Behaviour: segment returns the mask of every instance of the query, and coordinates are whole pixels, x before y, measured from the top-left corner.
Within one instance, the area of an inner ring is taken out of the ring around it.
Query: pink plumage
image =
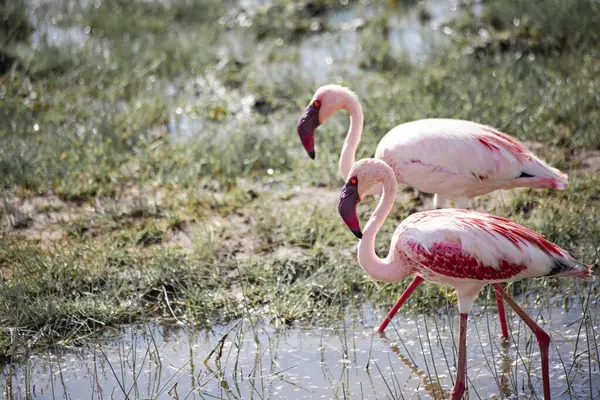
[[[456,284],[456,279],[475,280],[488,283],[551,275],[591,278],[591,273],[589,267],[577,261],[566,251],[548,241],[538,233],[504,218],[474,211],[455,209],[444,209],[413,214],[403,221],[394,237],[396,251],[402,252],[401,257],[407,256],[412,263],[413,272],[440,283]]]
[[[547,164],[531,152],[518,140],[491,127],[474,122],[452,119],[424,119],[401,124],[390,130],[378,144],[375,157],[384,161],[393,168],[397,183],[407,184],[423,192],[434,194],[434,208],[443,208],[446,200],[453,200],[457,208],[469,208],[469,199],[495,190],[522,187],[564,189],[568,183],[567,175]],[[355,155],[362,135],[364,114],[358,97],[347,88],[336,85],[325,85],[317,90],[298,122],[298,134],[310,157],[316,157],[314,139],[316,129],[341,109],[347,110],[350,118],[350,125],[340,157],[339,166],[341,176],[345,181],[355,161]],[[379,193],[380,188],[375,186],[369,194]]]
[[[517,139],[484,125],[469,121],[446,119],[425,119],[402,124],[393,129],[382,139],[377,148],[376,157],[383,160],[393,168],[397,182],[410,185],[424,192],[436,194],[442,198],[452,199],[463,207],[467,205],[464,199],[481,195],[497,189],[507,189],[521,187],[564,189],[568,183],[567,175],[548,165],[531,152]]]
[[[349,178],[342,191],[338,211],[355,236],[361,239],[358,246],[358,263],[374,279],[392,282],[414,275],[412,282],[398,300],[378,330],[382,333],[397,311],[417,287],[426,279],[437,283],[454,287],[458,296],[458,306],[460,314],[460,327],[457,377],[452,394],[452,400],[460,400],[465,390],[466,374],[466,329],[468,315],[478,294],[485,285],[491,284],[495,291],[503,335],[508,338],[508,331],[504,313],[504,300],[508,303],[534,333],[538,341],[542,363],[544,399],[550,400],[548,352],[551,337],[530,318],[504,290],[501,283],[527,278],[547,276],[563,276],[587,279],[592,279],[591,267],[576,260],[567,251],[548,241],[540,234],[504,218],[484,213],[460,209],[448,209],[429,211],[412,214],[400,224],[393,235],[389,254],[383,260],[375,252],[375,237],[394,204],[396,192],[396,175],[389,162],[373,159],[363,159],[354,165],[349,174]],[[363,232],[356,217],[356,206],[367,192],[377,185],[383,186],[383,193]],[[519,143],[498,135],[486,145],[493,152],[503,153],[499,142],[508,142],[520,156],[510,156],[515,160],[520,157],[520,163],[537,161],[519,148]],[[495,158],[494,163],[503,165],[501,159]],[[469,142],[482,144],[477,138]],[[481,160],[474,159],[475,165]]]

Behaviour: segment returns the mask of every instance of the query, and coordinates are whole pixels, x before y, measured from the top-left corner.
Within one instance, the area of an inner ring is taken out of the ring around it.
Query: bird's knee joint
[[[536,336],[538,343],[541,348],[549,348],[550,343],[551,339],[551,335],[544,331],[542,330],[536,334]]]

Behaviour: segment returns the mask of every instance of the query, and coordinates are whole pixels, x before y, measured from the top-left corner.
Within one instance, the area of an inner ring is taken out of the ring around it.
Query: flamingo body
[[[539,188],[565,189],[567,182],[567,176],[556,169],[549,166],[528,150],[517,140],[490,127],[469,121],[449,119],[425,119],[401,124],[386,134],[377,147],[375,157],[383,160],[393,168],[398,183],[405,183],[423,192],[439,194],[444,197],[454,199],[475,197],[499,189],[508,189],[521,186]]]
[[[458,285],[463,280],[468,282],[495,283],[549,275],[587,277],[589,272],[587,267],[573,259],[568,252],[549,242],[537,233],[507,219],[480,212],[456,209],[446,209],[411,214],[398,228],[392,240],[392,247],[399,256],[399,261],[411,264],[410,268],[417,274],[436,283]]]
[[[424,279],[454,287],[457,293],[460,316],[459,353],[456,382],[452,394],[452,400],[460,400],[466,388],[466,335],[467,317],[479,292],[487,284],[491,284],[496,292],[499,305],[506,301],[533,331],[538,341],[542,363],[544,399],[550,400],[550,392],[548,355],[550,338],[505,292],[500,282],[552,275],[592,279],[591,267],[579,262],[566,251],[548,241],[541,235],[507,219],[480,212],[458,209],[451,209],[428,211],[413,214],[403,221],[393,235],[389,254],[382,260],[375,252],[375,238],[394,204],[396,193],[396,176],[391,167],[384,161],[375,159],[363,159],[354,165],[349,174],[349,179],[342,190],[338,210],[345,223],[360,240],[358,247],[358,263],[374,279],[392,282],[414,275],[413,281],[399,299],[378,330],[383,331],[400,307]],[[356,213],[356,205],[376,185],[383,186],[383,195],[362,233]],[[506,328],[503,323],[503,334]]]

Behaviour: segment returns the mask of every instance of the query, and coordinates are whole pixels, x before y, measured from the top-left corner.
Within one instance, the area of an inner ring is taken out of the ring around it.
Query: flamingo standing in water
[[[448,119],[424,119],[399,125],[387,133],[377,147],[375,158],[382,159],[394,170],[395,182],[407,184],[423,192],[434,193],[434,208],[443,208],[446,199],[452,199],[458,208],[468,208],[470,198],[496,190],[523,187],[564,189],[567,185],[567,175],[549,166],[525,148],[523,144],[512,137],[487,126],[468,121]],[[311,158],[315,159],[314,138],[316,128],[341,109],[347,110],[350,116],[350,127],[340,157],[339,168],[342,179],[346,180],[355,160],[355,154],[363,131],[363,111],[357,96],[345,87],[334,85],[327,85],[319,88],[299,120],[297,128],[301,141]],[[500,295],[496,296],[503,337],[508,337],[504,305]],[[380,192],[380,185],[374,185],[366,195]],[[407,291],[409,295],[420,282],[414,282]]]
[[[396,176],[391,167],[383,161],[374,159],[363,159],[354,165],[342,190],[338,210],[345,223],[360,241],[358,247],[358,260],[360,265],[372,278],[389,282],[395,282],[414,274],[414,280],[396,305],[396,309],[424,279],[440,284],[453,286],[457,292],[460,317],[459,352],[456,382],[452,392],[452,400],[460,400],[465,390],[466,368],[466,335],[467,317],[478,294],[486,284],[491,284],[497,295],[507,302],[533,332],[539,344],[542,363],[544,399],[550,400],[548,353],[550,336],[526,314],[503,289],[502,282],[542,276],[561,276],[592,279],[591,268],[574,259],[568,252],[544,239],[541,235],[507,219],[480,212],[461,209],[447,209],[421,212],[413,214],[403,221],[394,233],[389,254],[383,260],[377,256],[374,249],[376,235],[392,208],[396,194]],[[383,195],[362,233],[355,208],[364,195],[379,183],[383,188]],[[384,323],[389,322],[389,316]]]

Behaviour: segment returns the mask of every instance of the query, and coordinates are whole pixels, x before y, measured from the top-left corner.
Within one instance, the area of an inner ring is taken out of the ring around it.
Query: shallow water
[[[285,42],[279,38],[271,38],[259,41],[251,28],[252,18],[256,10],[269,7],[273,2],[262,0],[241,0],[229,11],[231,15],[215,23],[226,24],[232,19],[237,22],[224,31],[215,44],[219,56],[218,71],[231,63],[240,63],[255,85],[275,86],[287,84],[291,81],[306,82],[313,90],[320,85],[328,83],[342,83],[344,79],[366,73],[361,67],[361,61],[369,51],[368,46],[374,41],[386,43],[387,50],[392,57],[412,63],[424,62],[442,50],[450,33],[441,28],[442,24],[457,14],[457,3],[440,0],[427,0],[411,7],[390,8],[387,2],[368,4],[357,2],[329,11],[322,18],[314,20],[316,28],[292,42]],[[169,121],[166,125],[149,129],[150,134],[166,130],[171,141],[182,142],[207,136],[229,137],[227,130],[234,132],[240,129],[240,120],[249,121],[260,113],[253,109],[256,99],[245,86],[234,90],[220,82],[213,71],[203,71],[196,79],[205,82],[198,85],[196,80],[189,82],[161,82],[168,101]],[[27,0],[28,14],[35,28],[31,40],[34,47],[47,46],[74,49],[88,47],[101,48],[107,57],[111,50],[103,43],[90,37],[90,27],[65,25],[66,14],[102,3],[79,0],[55,1]],[[385,27],[380,33],[365,28],[367,22],[374,19],[379,20]],[[429,16],[426,21],[419,18],[424,9]],[[294,115],[285,118],[291,125],[298,116]],[[186,108],[200,109],[203,113],[186,112]],[[208,105],[214,105],[215,112],[204,110]],[[199,86],[202,93],[202,101],[197,95]],[[222,110],[223,117],[213,118]]]
[[[401,311],[383,337],[372,332],[382,317],[367,306],[339,326],[276,328],[272,325],[243,320],[207,331],[197,330],[191,327],[171,327],[153,324],[124,328],[112,332],[100,343],[81,349],[50,351],[30,357],[25,363],[4,366],[0,385],[15,398],[126,398],[272,398],[276,399],[327,398],[440,398],[448,395],[453,383],[455,355],[454,339],[457,322],[457,316],[435,315],[426,316]],[[468,374],[471,399],[507,396],[513,398],[534,398],[542,396],[539,352],[527,329],[509,314],[512,330],[511,344],[503,347],[496,315],[491,308],[476,308],[470,319],[468,329]],[[589,370],[588,349],[596,355],[592,331],[599,332],[597,325],[582,324],[582,308],[574,307],[568,313],[559,309],[527,310],[530,314],[546,321],[545,328],[553,333],[550,363],[552,391],[555,398],[569,398],[569,384],[572,398],[590,398],[590,386],[594,397],[600,389],[597,360],[592,360]]]
[[[218,42],[220,62],[216,69],[225,67],[229,63],[241,63],[248,72],[254,84],[268,86],[287,85],[290,81],[307,82],[315,89],[320,85],[331,83],[341,83],[350,77],[366,73],[359,65],[370,49],[365,48],[373,41],[373,32],[363,29],[366,21],[385,15],[382,37],[374,40],[387,42],[388,51],[392,57],[415,64],[426,61],[441,51],[451,33],[443,30],[440,26],[458,13],[457,4],[442,0],[426,0],[418,8],[394,9],[382,5],[358,3],[330,11],[325,15],[323,23],[328,29],[322,32],[318,23],[316,30],[301,37],[297,42],[287,43],[278,38],[258,41],[250,29],[239,26],[224,32]],[[226,124],[215,123],[201,116],[174,112],[178,106],[173,106],[169,116],[169,140],[177,142],[183,142],[196,138],[204,132],[210,135],[225,124],[231,131],[240,128],[237,122],[242,118],[249,119],[252,115],[253,95],[237,90],[228,89],[216,94],[221,102],[228,104],[228,111],[231,115]],[[180,89],[166,91],[172,100],[171,104],[195,103],[197,99],[183,85]],[[254,6],[266,7],[267,2],[243,1],[238,4],[242,10],[251,10]],[[421,9],[426,11],[431,19],[421,22],[418,15]],[[220,85],[216,78],[207,75],[206,79]],[[243,18],[251,23],[251,11]],[[292,115],[290,121],[295,122],[297,115]],[[209,88],[208,93],[215,93],[214,88]],[[231,108],[239,101],[237,109]],[[222,21],[226,25],[227,18]]]

